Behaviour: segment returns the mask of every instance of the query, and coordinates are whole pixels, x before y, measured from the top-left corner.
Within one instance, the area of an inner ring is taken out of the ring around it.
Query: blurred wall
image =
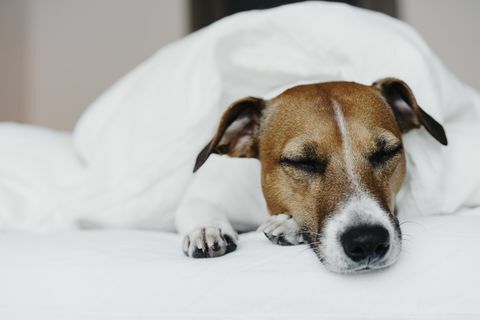
[[[83,110],[100,94],[114,82],[165,44],[186,35],[189,29],[189,9],[188,0],[0,0],[0,121],[12,120],[48,126],[53,128],[70,130]],[[418,29],[428,43],[461,79],[480,90],[480,73],[477,56],[480,51],[478,11],[480,13],[480,0],[398,0],[399,16]]]
[[[24,110],[25,104],[26,89],[25,85],[26,81],[26,50],[27,46],[26,31],[26,8],[25,1],[10,1],[0,0],[0,121],[5,120],[20,121],[24,119],[25,114]]]
[[[398,0],[398,6],[400,18],[414,27],[448,67],[455,74],[462,80],[480,92],[480,65],[479,61],[480,51],[480,0]]]
[[[0,65],[2,69],[0,73],[0,120],[19,120],[60,129],[71,129],[82,112],[92,101],[116,80],[148,57],[164,45],[185,35],[189,29],[187,0],[0,0]]]

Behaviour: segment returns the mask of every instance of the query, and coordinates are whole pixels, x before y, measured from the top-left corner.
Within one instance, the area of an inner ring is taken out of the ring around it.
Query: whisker
[[[403,221],[398,225],[402,226],[404,224],[411,223],[409,224],[414,224],[423,228],[426,229],[426,227],[420,223],[419,223],[415,221],[414,221],[407,220]]]
[[[308,250],[311,250],[311,248],[307,246],[307,247],[303,249],[294,256],[294,258],[298,257],[298,256]]]

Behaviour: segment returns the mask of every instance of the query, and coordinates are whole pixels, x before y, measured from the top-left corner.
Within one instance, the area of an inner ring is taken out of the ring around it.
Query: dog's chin
[[[385,269],[389,267],[395,263],[396,259],[393,261],[385,262],[369,264],[353,264],[346,267],[342,266],[342,268],[335,264],[329,263],[324,260],[322,262],[326,269],[334,273],[343,274],[361,274],[368,273]]]
[[[392,266],[398,260],[401,242],[399,241],[394,244],[385,257],[377,261],[371,262],[355,262],[351,260],[345,255],[341,253],[331,256],[321,250],[321,246],[313,248],[316,254],[326,269],[332,272],[340,274],[359,274],[382,270]]]

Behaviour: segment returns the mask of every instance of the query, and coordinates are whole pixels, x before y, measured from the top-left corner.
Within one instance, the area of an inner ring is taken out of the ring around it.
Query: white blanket
[[[220,258],[210,259],[192,259],[184,256],[179,248],[180,236],[170,233],[139,231],[111,231],[65,232],[49,234],[15,233],[3,235],[0,244],[0,319],[5,320],[110,320],[199,319],[328,320],[479,320],[480,306],[478,267],[480,263],[479,234],[480,215],[477,208],[477,214],[469,216],[460,215],[454,216],[418,217],[403,224],[405,239],[401,259],[392,267],[379,272],[349,276],[334,274],[323,268],[314,253],[306,246],[283,247],[272,244],[260,232],[240,235],[239,250]]]
[[[209,139],[220,115],[229,103],[238,98],[249,95],[265,96],[296,83],[336,80],[347,80],[368,84],[379,78],[393,76],[405,80],[412,88],[422,108],[444,125],[449,141],[449,147],[441,147],[422,129],[411,132],[404,138],[408,157],[408,175],[399,199],[400,212],[405,215],[452,213],[462,208],[480,205],[480,118],[480,96],[460,82],[448,71],[414,31],[403,23],[383,15],[338,4],[308,2],[264,11],[243,13],[227,18],[164,48],[117,83],[93,104],[81,118],[71,137],[43,129],[5,125],[0,126],[0,230],[24,229],[33,230],[48,230],[84,227],[131,227],[174,230],[174,213],[193,177],[191,172],[196,155]]]

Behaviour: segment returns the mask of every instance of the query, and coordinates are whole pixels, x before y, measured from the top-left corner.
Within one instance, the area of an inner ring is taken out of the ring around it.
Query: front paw
[[[201,258],[218,257],[233,251],[236,250],[238,237],[236,233],[231,233],[223,232],[222,229],[215,227],[207,227],[194,230],[184,237],[183,244],[183,251],[187,256],[195,258]]]
[[[269,218],[269,219],[258,228],[258,232],[259,231],[263,232],[268,239],[275,244],[287,246],[288,245],[296,245],[306,243],[306,242],[302,234],[300,226],[296,222],[290,215],[286,214],[279,214]]]

